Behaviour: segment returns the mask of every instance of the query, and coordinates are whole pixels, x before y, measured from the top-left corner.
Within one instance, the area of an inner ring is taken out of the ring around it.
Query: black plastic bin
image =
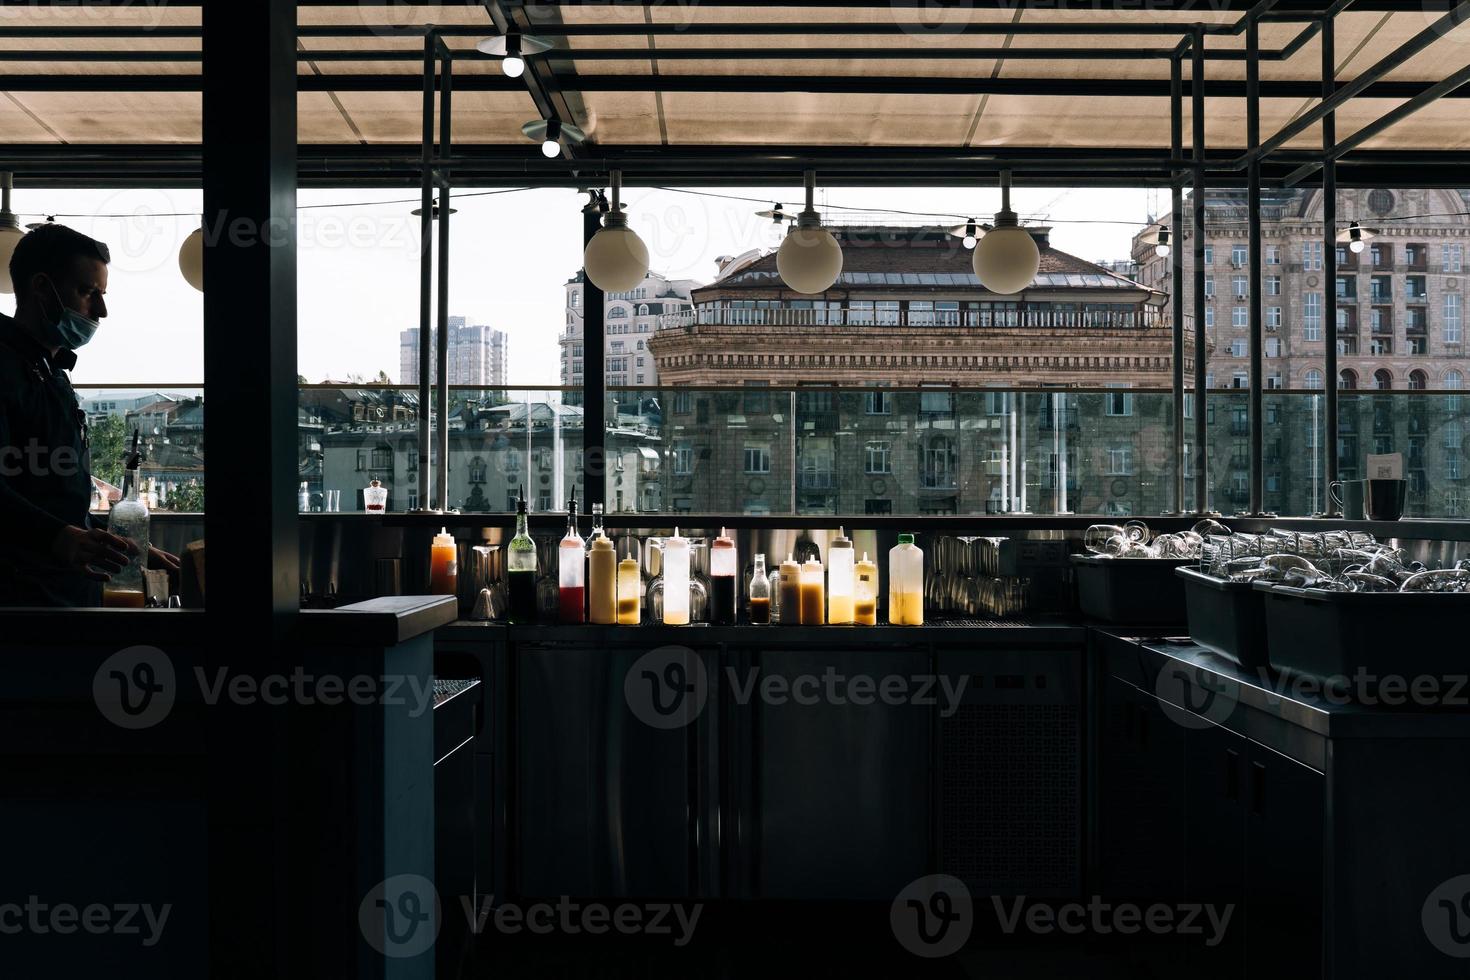
[[[1174,574],[1176,569],[1191,563],[1195,559],[1129,558],[1089,555],[1072,555],[1071,560],[1075,569],[1080,609],[1088,617],[1114,624],[1155,627],[1183,627],[1186,622],[1184,583]]]
[[[1270,665],[1283,673],[1302,677],[1358,695],[1372,694],[1379,703],[1388,704],[1390,678],[1396,691],[1400,683],[1431,685],[1443,696],[1454,695],[1458,701],[1470,700],[1470,689],[1457,680],[1470,673],[1470,594],[1329,592],[1260,582],[1252,584],[1265,600]],[[1442,697],[1427,705],[1416,695],[1412,705],[1467,708]]]
[[[1184,584],[1189,633],[1194,642],[1245,668],[1254,670],[1268,666],[1265,597],[1249,583],[1224,580],[1199,571],[1194,567],[1179,567],[1175,573]]]

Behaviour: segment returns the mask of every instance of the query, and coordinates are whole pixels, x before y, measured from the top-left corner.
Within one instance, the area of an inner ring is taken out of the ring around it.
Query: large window
[[[1312,341],[1320,341],[1322,337],[1322,294],[1314,292],[1308,292],[1303,295],[1303,335],[1305,340]]]
[[[1443,323],[1444,321],[1443,337],[1446,344],[1461,344],[1461,331],[1462,327],[1460,294],[1454,293],[1445,293],[1443,302],[1444,312]]]
[[[747,443],[744,448],[744,472],[748,474],[765,474],[770,472],[770,446],[766,444],[753,444]]]
[[[892,442],[885,440],[871,440],[865,444],[865,474],[886,474],[891,473],[891,462]]]

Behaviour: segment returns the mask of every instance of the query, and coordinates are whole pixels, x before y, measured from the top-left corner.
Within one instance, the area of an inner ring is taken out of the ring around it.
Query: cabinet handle
[[[1251,813],[1258,815],[1263,812],[1264,804],[1264,796],[1266,784],[1266,768],[1261,762],[1252,762],[1252,788]]]
[[[1239,753],[1235,750],[1227,750],[1227,758],[1225,796],[1228,801],[1239,801]]]

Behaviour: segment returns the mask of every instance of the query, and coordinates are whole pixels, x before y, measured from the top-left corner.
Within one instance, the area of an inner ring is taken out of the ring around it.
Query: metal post
[[[589,513],[593,503],[606,503],[605,429],[606,390],[605,347],[605,294],[586,277],[584,269],[583,321],[584,347],[582,443],[584,484],[582,498]],[[584,249],[601,228],[602,212],[596,192],[589,192],[589,201],[582,210]]]
[[[209,503],[206,513],[208,608],[211,668],[258,683],[271,676],[291,676],[303,660],[291,637],[300,601],[300,566],[297,350],[297,147],[296,4],[290,0],[202,4],[202,166],[205,290],[203,308]],[[208,967],[197,971],[214,976],[279,976],[310,957],[300,955],[311,942],[307,903],[292,897],[306,891],[299,869],[312,867],[290,773],[295,713],[290,707],[265,707],[226,697],[198,715],[209,760],[188,776],[203,792],[207,855],[190,853],[189,861],[206,861],[211,890],[207,931]],[[132,635],[151,635],[141,624]]]
[[[1170,261],[1172,272],[1173,336],[1172,383],[1174,427],[1173,432],[1174,497],[1173,508],[1176,513],[1185,513],[1186,479],[1184,469],[1185,446],[1184,377],[1185,354],[1184,335],[1185,305],[1184,299],[1183,200],[1183,172],[1175,168],[1171,173],[1171,200],[1172,246]],[[1176,55],[1171,61],[1171,159],[1183,159],[1182,84],[1182,56]]]
[[[434,35],[432,31],[425,36],[422,119],[421,174],[421,243],[419,335],[418,426],[417,450],[418,456],[417,509],[427,509],[430,504],[431,429],[430,384],[432,369],[431,340],[432,334],[433,216],[433,166],[436,56]]]
[[[1192,152],[1193,174],[1193,273],[1195,328],[1194,347],[1195,433],[1193,467],[1194,471],[1195,514],[1208,513],[1207,408],[1207,357],[1205,323],[1206,308],[1205,285],[1205,251],[1206,217],[1204,91],[1204,32],[1196,27],[1192,33],[1192,60],[1191,83],[1193,145]]]
[[[450,254],[449,244],[451,196],[447,161],[437,173],[438,196],[438,280],[437,371],[438,382],[436,412],[439,426],[436,435],[435,495],[433,509],[443,512],[449,510],[448,475],[449,431],[449,405],[448,338]],[[452,59],[444,56],[440,76],[440,133],[439,158],[446,161],[452,152]]]
[[[1323,451],[1325,470],[1323,510],[1326,516],[1338,517],[1340,512],[1331,497],[1331,484],[1338,479],[1338,391],[1336,269],[1336,162],[1327,157],[1322,170],[1324,261],[1323,289],[1324,297],[1323,307],[1325,347],[1325,444]],[[1323,98],[1329,97],[1335,89],[1335,41],[1333,17],[1330,13],[1323,21],[1321,33],[1322,81]],[[1336,142],[1334,113],[1328,112],[1321,122],[1324,156],[1330,152]]]
[[[1264,510],[1263,395],[1263,372],[1264,318],[1262,270],[1261,160],[1253,155],[1247,170],[1248,197],[1249,325],[1249,452],[1250,456],[1249,513],[1261,516]],[[1247,26],[1247,147],[1253,151],[1260,143],[1260,69],[1259,26],[1256,17],[1252,15]]]

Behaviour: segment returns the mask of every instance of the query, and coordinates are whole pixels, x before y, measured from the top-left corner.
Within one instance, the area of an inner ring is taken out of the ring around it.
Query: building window
[[[1234,306],[1232,309],[1232,326],[1238,328],[1243,328],[1249,326],[1248,308],[1244,306]]]
[[[1423,390],[1427,388],[1427,376],[1424,371],[1416,369],[1410,372],[1408,383],[1409,390]]]
[[[1266,380],[1266,388],[1272,390],[1279,390],[1283,388],[1283,381],[1281,373],[1271,373]]]
[[[1278,329],[1282,326],[1283,320],[1283,312],[1282,307],[1277,306],[1266,308],[1266,327],[1270,329]]]
[[[1323,267],[1323,242],[1309,241],[1303,244],[1303,269],[1309,271],[1320,271]]]
[[[1463,377],[1458,370],[1450,370],[1444,375],[1443,388],[1449,391],[1459,391],[1463,386]],[[1461,409],[1460,396],[1453,396],[1446,399],[1446,411],[1452,414],[1458,414]]]
[[[1281,250],[1280,246],[1271,245],[1266,247],[1266,265],[1281,265]]]
[[[1462,273],[1463,259],[1463,244],[1444,244],[1442,252],[1443,273]]]
[[[1205,311],[1205,325],[1206,329],[1213,329],[1215,324],[1214,309],[1213,307],[1207,307]]]
[[[1107,464],[1106,476],[1132,476],[1133,449],[1129,447],[1115,447],[1107,450]]]
[[[1231,250],[1231,265],[1238,268],[1244,267],[1248,261],[1248,246],[1241,244],[1234,244]]]
[[[1243,389],[1248,387],[1248,377],[1246,372],[1242,371],[1235,371],[1232,376],[1232,387],[1238,389]]]
[[[1248,278],[1243,275],[1232,276],[1232,293],[1235,298],[1240,299],[1248,298],[1249,293]]]
[[[1446,293],[1444,297],[1444,323],[1443,336],[1445,343],[1454,344],[1461,344],[1461,310],[1460,295],[1456,293]]]
[[[1304,380],[1304,387],[1310,390],[1320,390],[1323,386],[1323,378],[1322,374],[1319,370],[1313,369],[1306,372]]]
[[[1204,255],[1204,264],[1208,266],[1213,264],[1214,260],[1213,245],[1206,244],[1203,249]]]
[[[770,472],[770,460],[769,447],[765,445],[755,445],[747,444],[744,449],[744,472],[748,474],[764,474]]]
[[[1265,277],[1265,290],[1267,295],[1275,296],[1281,294],[1281,277],[1276,275]]]
[[[1126,417],[1133,415],[1133,408],[1132,395],[1119,392],[1111,392],[1104,395],[1107,416],[1120,417]],[[1109,383],[1105,386],[1112,388],[1124,388],[1129,387],[1129,383]]]
[[[579,291],[572,291],[570,294],[570,306],[574,309],[579,308],[581,304],[581,295]]]
[[[1212,299],[1215,295],[1214,276],[1207,276],[1205,279],[1205,287],[1204,292],[1206,299]]]
[[[884,440],[868,441],[865,447],[865,474],[887,474],[891,472],[891,442]]]
[[[1276,358],[1281,356],[1281,343],[1279,338],[1266,338],[1264,354],[1268,358]]]
[[[892,500],[884,498],[866,498],[864,504],[865,510],[865,514],[876,515],[884,515],[892,513]]]
[[[939,436],[933,438],[923,450],[921,477],[921,486],[926,489],[944,489],[953,488],[956,483],[956,462],[952,441],[946,437]]]
[[[1303,331],[1304,339],[1310,341],[1320,341],[1322,329],[1322,294],[1310,292],[1304,294],[1303,319]]]
[[[1245,339],[1241,338],[1236,338],[1231,341],[1230,350],[1231,357],[1242,358],[1247,355],[1247,343]]]
[[[377,446],[372,453],[372,468],[375,470],[384,470],[392,468],[392,457],[393,455],[391,447],[385,446]]]
[[[368,454],[366,450],[356,450],[356,470],[360,472],[367,470],[368,466]]]
[[[1374,372],[1374,388],[1380,390],[1390,390],[1393,386],[1393,380],[1391,372],[1386,369],[1380,369]]]
[[[674,448],[673,471],[676,476],[687,476],[693,474],[693,450],[692,445],[686,442],[675,444]]]

